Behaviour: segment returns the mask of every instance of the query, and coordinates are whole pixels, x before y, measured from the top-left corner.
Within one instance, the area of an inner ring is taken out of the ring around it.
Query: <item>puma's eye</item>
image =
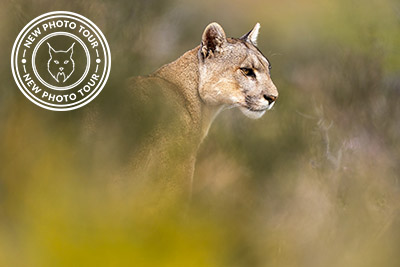
[[[65,60],[64,63],[64,64],[68,64],[69,60]]]
[[[242,72],[245,76],[254,77],[256,76],[253,69],[249,68],[240,68]]]
[[[55,65],[56,64],[59,64],[59,61],[58,60],[54,60]]]

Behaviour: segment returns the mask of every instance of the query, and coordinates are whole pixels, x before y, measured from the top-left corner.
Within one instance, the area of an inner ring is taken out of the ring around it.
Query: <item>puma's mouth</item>
[[[269,104],[268,105],[266,109],[267,110],[271,110],[275,103],[275,102],[276,101],[272,102]]]
[[[239,107],[243,114],[252,119],[257,119],[261,117],[266,113],[264,112],[271,110],[274,105],[275,102],[272,102],[272,103],[265,106],[257,107],[252,107],[247,105],[243,105]]]
[[[249,109],[251,108],[240,106],[242,107],[239,107],[243,114],[249,118],[253,119],[257,119],[263,116],[266,111],[266,109],[261,110]]]
[[[242,105],[242,107],[248,109],[249,111],[256,112],[263,112],[271,110],[275,103],[276,102],[273,102],[269,104],[256,107],[252,107],[251,105]]]

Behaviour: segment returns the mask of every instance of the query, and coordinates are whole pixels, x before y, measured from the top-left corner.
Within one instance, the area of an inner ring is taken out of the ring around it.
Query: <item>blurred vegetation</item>
[[[6,0],[0,3],[0,71],[2,79],[0,92],[0,266],[309,266],[400,266],[400,164],[400,3],[395,0],[249,1],[117,0],[61,1],[39,0],[34,1]],[[281,94],[274,109],[259,120],[251,121],[235,110],[225,111],[217,118],[200,150],[196,166],[192,202],[186,207],[170,206],[160,215],[143,209],[139,201],[147,196],[141,194],[120,194],[110,173],[141,140],[141,132],[135,126],[137,120],[152,121],[152,117],[137,118],[119,105],[123,98],[121,87],[127,77],[149,73],[199,44],[202,31],[212,21],[220,22],[228,36],[240,37],[260,21],[262,26],[258,46],[273,64],[272,77]],[[51,112],[33,105],[19,91],[11,75],[10,54],[14,40],[25,24],[38,15],[53,10],[67,10],[77,12],[91,19],[104,33],[110,44],[113,62],[110,80],[100,95],[86,107],[70,112]],[[102,127],[109,130],[104,134],[87,134],[86,124],[90,121],[90,106],[95,106],[105,115]]]

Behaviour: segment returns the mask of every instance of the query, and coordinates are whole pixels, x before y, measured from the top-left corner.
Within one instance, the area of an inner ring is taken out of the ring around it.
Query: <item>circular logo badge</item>
[[[11,62],[14,79],[22,93],[32,102],[43,108],[56,111],[64,111],[76,109],[85,105],[95,98],[104,87],[109,76],[111,65],[111,56],[108,44],[103,34],[95,24],[81,15],[71,12],[57,11],[44,14],[36,18],[26,25],[17,38],[13,46]]]

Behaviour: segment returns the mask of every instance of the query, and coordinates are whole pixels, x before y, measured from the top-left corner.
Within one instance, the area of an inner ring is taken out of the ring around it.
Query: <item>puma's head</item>
[[[218,23],[211,23],[206,28],[203,34],[198,56],[199,58],[199,73],[200,71],[199,90],[200,96],[204,102],[210,105],[220,105],[228,107],[239,107],[244,114],[249,117],[254,119],[259,118],[268,110],[272,108],[278,95],[277,89],[270,77],[270,71],[271,67],[270,63],[266,58],[258,49],[256,45],[260,25],[258,22],[251,31],[240,38],[227,38],[223,29]]]

